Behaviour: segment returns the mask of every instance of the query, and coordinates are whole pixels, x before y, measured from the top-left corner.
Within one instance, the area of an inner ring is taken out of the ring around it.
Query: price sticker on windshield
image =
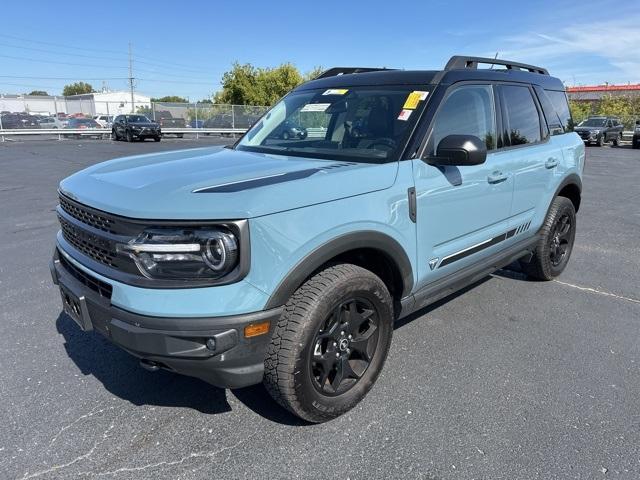
[[[348,89],[328,89],[322,94],[325,95],[345,95],[348,91]]]
[[[408,96],[402,109],[409,109],[411,110],[416,109],[419,104],[419,102],[424,100],[427,98],[428,92],[424,91],[412,91]]]
[[[303,112],[323,112],[332,104],[328,103],[312,103],[304,105],[300,111]]]

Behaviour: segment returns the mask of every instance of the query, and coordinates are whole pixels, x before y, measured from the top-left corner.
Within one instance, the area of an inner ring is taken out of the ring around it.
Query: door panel
[[[437,158],[437,143],[446,136],[453,134],[473,135],[485,141],[489,151],[485,163],[473,166],[435,166],[418,159],[412,161],[417,201],[417,220],[418,288],[478,260],[495,251],[492,239],[506,233],[510,215],[513,190],[512,158],[507,158],[496,155],[495,146],[497,135],[494,94],[491,85],[465,85],[452,88],[445,97],[434,119],[425,151],[424,158]]]

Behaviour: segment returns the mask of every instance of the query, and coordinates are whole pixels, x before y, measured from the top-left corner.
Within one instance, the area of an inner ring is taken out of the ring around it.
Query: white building
[[[131,95],[130,91],[104,91],[88,94],[76,95],[65,97],[68,107],[70,110],[92,115],[103,114],[108,114],[112,115],[124,113],[131,113],[136,111],[140,107],[151,108],[151,101],[150,97],[138,93],[134,93],[134,104],[133,109],[131,103]]]
[[[150,108],[151,104],[149,97],[134,92],[134,109],[131,104],[131,93],[127,91],[104,91],[88,94],[76,95],[64,97],[60,96],[38,96],[22,95],[0,94],[0,111],[17,112],[23,112],[35,114],[53,115],[57,113],[75,114],[80,113],[90,116],[101,114],[115,114],[135,112],[140,107]]]

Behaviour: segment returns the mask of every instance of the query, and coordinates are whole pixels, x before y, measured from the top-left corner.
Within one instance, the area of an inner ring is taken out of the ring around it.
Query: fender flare
[[[579,175],[575,173],[571,173],[561,181],[559,185],[556,189],[552,197],[548,207],[547,212],[551,208],[551,204],[556,197],[557,197],[561,190],[570,185],[575,185],[578,189],[581,195],[582,189],[582,181]]]
[[[377,231],[369,230],[348,233],[331,239],[303,257],[286,275],[279,283],[266,304],[265,309],[275,308],[284,305],[299,286],[319,268],[324,264],[339,255],[350,251],[364,248],[377,250],[396,266],[400,274],[402,282],[402,297],[409,295],[413,288],[414,282],[412,264],[405,250],[398,241],[386,234]]]

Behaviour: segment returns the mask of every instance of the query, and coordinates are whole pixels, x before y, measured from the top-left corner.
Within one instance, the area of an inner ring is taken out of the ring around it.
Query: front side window
[[[357,162],[381,163],[398,160],[412,130],[426,102],[428,91],[415,86],[380,85],[294,91],[278,103],[257,123],[247,133],[235,147],[239,150],[252,151],[264,153],[328,159],[342,159]]]
[[[455,134],[475,136],[485,142],[488,151],[496,148],[496,130],[495,113],[492,87],[488,85],[470,85],[456,88],[444,100],[434,119],[432,131],[427,144],[426,155],[436,157],[438,144],[444,137]]]
[[[505,114],[503,120],[506,135],[505,144],[512,146],[534,143],[541,141],[541,130],[540,119],[537,108],[529,88],[522,86],[503,85],[499,87],[503,104],[503,110]]]

